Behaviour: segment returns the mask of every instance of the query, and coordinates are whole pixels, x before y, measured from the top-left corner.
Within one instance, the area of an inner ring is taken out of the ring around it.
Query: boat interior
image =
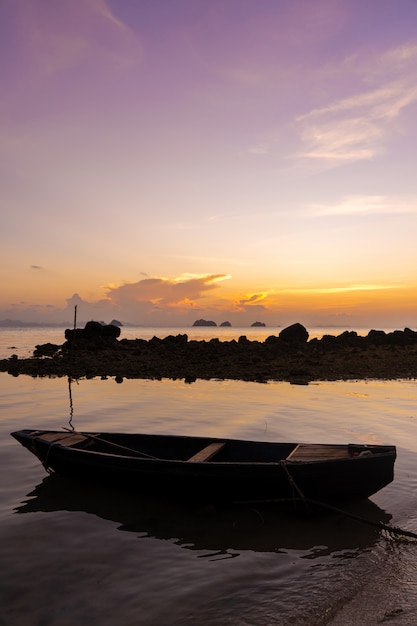
[[[177,460],[197,463],[213,461],[237,463],[241,462],[252,463],[279,462],[285,460],[289,462],[308,462],[340,459],[373,454],[379,450],[360,445],[339,445],[325,444],[254,442],[238,440],[221,440],[198,437],[188,437],[168,435],[136,435],[105,433],[51,432],[33,431],[32,435],[37,439],[53,444],[100,453],[112,454],[146,459]]]

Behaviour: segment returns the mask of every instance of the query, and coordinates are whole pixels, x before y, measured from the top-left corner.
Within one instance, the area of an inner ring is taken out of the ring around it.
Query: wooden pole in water
[[[74,310],[74,314],[73,333],[71,343],[69,363],[68,380],[69,395],[70,407],[70,412],[69,425],[72,431],[74,428],[72,423],[73,417],[73,410],[72,391],[71,387],[72,379],[72,366],[73,350],[75,339],[76,329],[77,305],[75,305]]]

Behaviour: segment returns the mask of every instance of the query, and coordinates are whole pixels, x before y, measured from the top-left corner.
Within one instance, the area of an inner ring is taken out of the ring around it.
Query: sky
[[[411,0],[100,0],[0,0],[0,144],[1,262],[0,319],[55,323],[72,320],[75,305],[80,322],[92,319],[153,326],[187,326],[202,318],[244,327],[258,320],[272,327],[292,324],[380,328],[417,327],[417,2]]]

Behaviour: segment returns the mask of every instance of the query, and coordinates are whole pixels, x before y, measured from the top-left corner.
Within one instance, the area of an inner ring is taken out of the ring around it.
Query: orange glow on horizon
[[[391,313],[397,311],[417,311],[417,286],[404,287],[371,285],[354,285],[343,287],[330,287],[271,290],[255,297],[251,294],[246,295],[223,294],[221,303],[214,298],[212,294],[206,296],[206,300],[210,299],[212,306],[222,311],[242,309],[242,302],[247,309],[261,305],[269,312],[281,313],[294,310],[319,312],[324,313],[338,311],[346,313],[353,311],[361,311],[367,314],[384,311]]]

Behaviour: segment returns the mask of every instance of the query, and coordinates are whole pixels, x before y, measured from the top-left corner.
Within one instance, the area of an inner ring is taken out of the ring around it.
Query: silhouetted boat
[[[176,493],[196,500],[252,500],[306,498],[322,501],[336,501],[366,498],[378,491],[392,481],[396,450],[394,446],[348,444],[344,445],[277,443],[185,436],[136,434],[61,432],[25,429],[11,433],[19,442],[37,456],[47,470],[59,474],[135,490],[166,494]]]

